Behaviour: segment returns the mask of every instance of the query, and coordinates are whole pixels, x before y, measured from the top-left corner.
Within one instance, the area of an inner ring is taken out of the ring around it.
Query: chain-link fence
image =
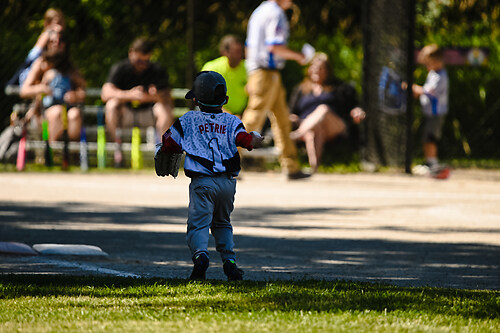
[[[402,89],[402,82],[407,82],[412,79],[408,74],[408,69],[412,62],[412,54],[408,52],[410,33],[412,26],[412,1],[397,2],[385,0],[377,0],[373,1],[365,1],[364,32],[364,71],[363,89],[364,103],[367,113],[363,157],[367,162],[377,165],[404,166],[406,153],[410,147],[407,132],[408,111],[407,92]]]
[[[138,36],[149,36],[157,43],[153,58],[167,69],[172,87],[179,88],[189,87],[193,73],[200,69],[204,62],[219,56],[217,45],[223,34],[232,33],[245,39],[247,20],[259,3],[252,0],[243,0],[235,2],[194,0],[150,1],[137,2],[132,0],[114,1],[87,0],[59,1],[0,0],[0,84],[2,89],[22,63],[43,29],[43,16],[48,7],[60,8],[64,12],[71,55],[87,82],[88,87],[101,88],[113,63],[126,57],[131,42]],[[333,0],[312,3],[296,0],[297,9],[290,16],[292,31],[290,45],[297,50],[306,41],[333,58],[333,67],[341,79],[355,82],[362,93],[363,106],[369,114],[360,132],[363,143],[363,158],[377,164],[403,166],[408,157],[421,155],[418,130],[421,118],[418,103],[406,101],[406,95],[397,89],[397,82],[410,80],[408,68],[410,61],[409,53],[412,1],[378,0],[361,0],[345,3]],[[500,47],[498,22],[499,4],[474,1],[459,5],[454,2],[436,4],[429,0],[416,0],[417,16],[415,43],[416,48],[434,40],[444,47],[461,46],[486,46],[489,50],[487,66],[452,65],[448,69],[450,80],[450,111],[444,126],[440,152],[444,158],[468,157],[479,158],[498,158],[500,153],[497,148],[500,119],[500,81],[498,73]],[[0,128],[7,126],[13,106],[20,101],[19,97],[0,93]],[[288,90],[303,76],[303,70],[296,64],[286,66],[283,77]],[[471,31],[473,37],[459,34],[463,23],[460,14],[467,18],[467,26],[482,27]],[[416,66],[415,82],[421,84],[425,78],[425,69]],[[414,106],[414,119],[407,117],[406,111],[411,102]],[[410,141],[415,143],[413,152],[407,148]],[[439,8],[439,17],[432,17]],[[364,50],[359,52],[362,39]],[[347,149],[356,149],[354,144]]]

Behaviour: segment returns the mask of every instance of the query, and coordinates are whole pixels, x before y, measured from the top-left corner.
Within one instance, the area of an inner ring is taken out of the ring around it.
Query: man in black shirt
[[[118,62],[112,66],[107,79],[102,88],[101,99],[106,103],[105,116],[108,140],[113,141],[120,140],[118,133],[122,127],[145,126],[155,126],[158,134],[164,133],[173,123],[173,107],[167,73],[159,64],[150,61],[153,50],[153,43],[143,38],[138,38],[132,43],[128,53],[128,58]]]

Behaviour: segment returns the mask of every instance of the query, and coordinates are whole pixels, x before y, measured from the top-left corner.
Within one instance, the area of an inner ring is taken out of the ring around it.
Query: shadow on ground
[[[236,231],[235,240],[239,263],[245,270],[247,279],[256,280],[295,279],[346,280],[390,283],[403,286],[427,286],[475,289],[500,289],[500,247],[478,244],[429,243],[372,239],[296,239],[240,235]],[[187,208],[122,207],[74,203],[56,204],[19,204],[11,202],[0,202],[0,241],[15,241],[31,245],[39,243],[87,244],[101,247],[110,257],[102,258],[54,258],[0,256],[0,273],[48,273],[89,274],[88,270],[80,272],[78,266],[58,267],[58,262],[71,260],[148,277],[184,278],[189,275],[191,264],[184,234]],[[237,226],[249,227],[266,225],[270,229],[299,229],[304,227],[288,226],[284,223],[272,224],[273,216],[278,216],[286,222],[286,216],[305,212],[323,214],[348,214],[352,208],[311,208],[277,209],[255,208],[238,208],[233,217],[238,220]],[[212,242],[212,264],[207,278],[224,279]],[[326,226],[325,232],[335,232],[335,228]]]

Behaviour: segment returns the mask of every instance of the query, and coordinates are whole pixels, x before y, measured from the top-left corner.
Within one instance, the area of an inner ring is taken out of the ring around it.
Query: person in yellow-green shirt
[[[244,50],[242,41],[237,36],[231,35],[225,35],[220,42],[219,49],[221,57],[215,59],[208,62],[203,66],[202,71],[214,71],[220,73],[226,81],[227,87],[227,94],[229,97],[228,103],[222,108],[226,111],[239,117],[240,117],[247,105],[248,95],[245,88],[247,81],[247,77],[244,59]]]

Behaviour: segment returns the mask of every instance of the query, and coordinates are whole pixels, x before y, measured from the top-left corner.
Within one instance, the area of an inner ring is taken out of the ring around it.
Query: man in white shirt
[[[305,56],[301,53],[293,51],[286,46],[289,35],[289,25],[284,10],[291,8],[293,0],[269,0],[263,2],[252,14],[249,20],[247,31],[246,50],[246,65],[248,76],[248,82],[247,87],[249,95],[248,105],[243,114],[242,120],[247,131],[261,131],[267,115],[267,111],[271,111],[270,118],[275,142],[280,151],[280,164],[288,179],[292,180],[304,178],[310,176],[301,171],[298,163],[296,146],[290,138],[291,125],[289,119],[289,111],[286,100],[286,92],[283,86],[280,71],[285,65],[285,60],[293,60],[303,65],[306,63]]]

